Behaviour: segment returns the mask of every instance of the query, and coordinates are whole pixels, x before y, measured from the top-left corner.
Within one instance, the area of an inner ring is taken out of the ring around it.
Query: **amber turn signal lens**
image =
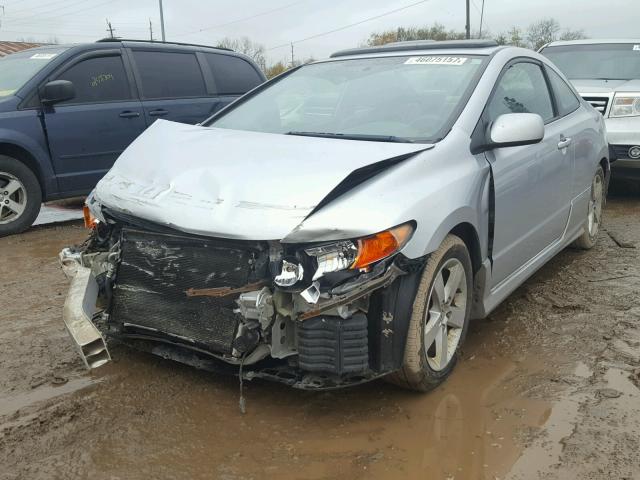
[[[83,205],[83,212],[84,222],[85,228],[90,229],[94,229],[97,225],[98,221],[97,220],[92,214],[90,210],[87,205]]]
[[[380,233],[358,240],[358,254],[354,262],[350,268],[355,269],[363,268],[369,265],[385,258],[396,252],[404,246],[411,236],[414,230],[412,225],[408,223]]]

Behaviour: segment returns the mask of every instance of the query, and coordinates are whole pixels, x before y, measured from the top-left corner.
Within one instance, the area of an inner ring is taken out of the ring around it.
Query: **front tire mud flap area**
[[[104,338],[92,321],[98,294],[98,286],[90,268],[78,266],[65,301],[63,312],[63,318],[66,328],[74,342],[85,365],[89,370],[103,365],[111,360]]]

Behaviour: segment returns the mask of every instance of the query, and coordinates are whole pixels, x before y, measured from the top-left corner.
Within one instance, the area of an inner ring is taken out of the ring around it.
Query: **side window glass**
[[[221,95],[234,95],[243,94],[262,83],[262,79],[256,71],[253,66],[243,59],[229,55],[206,53],[205,57],[214,77],[216,85],[217,93]]]
[[[62,103],[72,104],[83,103],[94,103],[124,100],[129,100],[131,96],[128,82],[121,55],[90,58],[74,65],[59,75],[56,79],[72,81],[76,93],[75,98]]]
[[[145,99],[164,99],[198,97],[207,96],[205,84],[201,69],[194,53],[182,53],[151,51],[134,51],[133,55],[141,82],[142,94]]]
[[[489,105],[489,114],[492,121],[502,114],[513,113],[537,113],[546,121],[554,117],[552,101],[542,70],[538,65],[531,63],[517,63],[508,68],[499,81]]]
[[[562,116],[566,115],[576,110],[579,106],[580,102],[574,93],[564,80],[554,71],[550,68],[546,69],[552,88],[554,91],[558,105],[559,113]]]

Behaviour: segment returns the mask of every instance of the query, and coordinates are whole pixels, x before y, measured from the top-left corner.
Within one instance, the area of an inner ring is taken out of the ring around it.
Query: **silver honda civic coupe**
[[[453,371],[471,319],[484,317],[539,268],[569,244],[588,250],[596,241],[610,172],[603,117],[581,98],[551,62],[533,51],[481,41],[399,43],[337,52],[328,59],[295,68],[257,88],[198,126],[158,120],[124,152],[88,199],[85,214],[90,236],[81,246],[64,249],[59,256],[64,270],[72,280],[62,316],[86,366],[92,369],[109,361],[111,340],[203,369],[231,372],[243,379],[264,378],[306,389],[340,388],[382,377],[404,387],[425,392],[442,382]]]

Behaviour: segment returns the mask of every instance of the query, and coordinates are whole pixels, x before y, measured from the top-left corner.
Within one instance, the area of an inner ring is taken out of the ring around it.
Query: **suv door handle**
[[[561,134],[560,140],[558,144],[558,149],[561,150],[567,147],[571,144],[572,140],[571,138],[567,138],[562,135]]]
[[[119,114],[119,116],[122,118],[133,118],[141,116],[139,112],[131,111],[124,111]]]
[[[155,109],[157,110],[152,110],[148,112],[148,115],[151,116],[163,116],[168,114],[169,113],[167,110],[161,109]]]

